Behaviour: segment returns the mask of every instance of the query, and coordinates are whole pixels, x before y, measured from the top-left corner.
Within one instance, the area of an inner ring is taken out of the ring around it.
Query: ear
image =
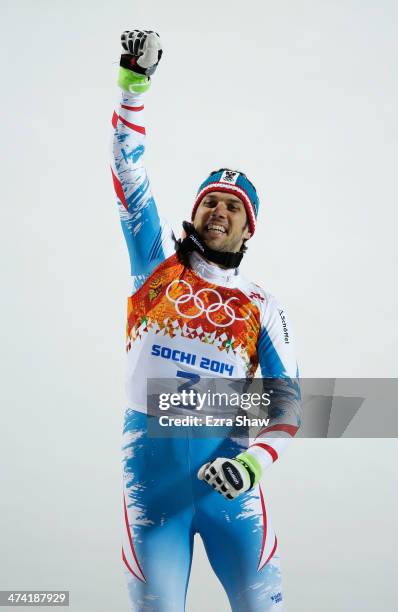
[[[243,232],[242,238],[245,240],[247,240],[251,238],[252,234],[249,228],[248,223]]]

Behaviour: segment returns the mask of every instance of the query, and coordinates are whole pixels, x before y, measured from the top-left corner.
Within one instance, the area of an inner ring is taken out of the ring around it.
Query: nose
[[[216,205],[213,209],[212,214],[217,217],[226,218],[226,216],[227,208],[225,204],[222,200],[218,200]]]

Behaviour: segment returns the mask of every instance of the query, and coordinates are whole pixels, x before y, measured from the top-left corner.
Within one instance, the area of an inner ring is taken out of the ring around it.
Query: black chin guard
[[[207,246],[194,228],[193,224],[185,221],[183,223],[183,228],[187,235],[185,238],[177,241],[176,248],[177,254],[182,262],[186,264],[186,256],[191,252],[196,251],[206,259],[212,262],[223,266],[226,268],[237,268],[240,264],[244,254],[242,251],[234,253],[235,252],[224,252],[211,249]]]

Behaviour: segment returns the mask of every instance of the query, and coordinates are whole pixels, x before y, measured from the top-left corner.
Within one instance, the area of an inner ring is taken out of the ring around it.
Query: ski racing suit
[[[243,277],[238,269],[222,269],[203,259],[196,251],[190,254],[189,266],[181,263],[176,255],[174,236],[164,221],[160,219],[143,162],[145,148],[144,95],[122,92],[122,99],[113,116],[113,141],[112,174],[122,228],[127,244],[131,265],[132,289],[128,301],[127,327],[127,406],[124,419],[123,446],[124,516],[122,557],[127,578],[132,611],[184,612],[195,532],[201,535],[211,564],[226,592],[233,612],[262,612],[282,610],[281,578],[277,540],[266,506],[267,492],[263,482],[230,502],[196,477],[201,465],[218,457],[233,457],[247,449],[264,470],[277,459],[299,427],[299,410],[282,411],[279,420],[254,439],[234,439],[227,437],[190,438],[186,437],[151,438],[147,433],[146,379],[200,376],[217,376],[242,378],[253,376],[259,363],[263,377],[298,377],[291,333],[285,313],[274,297]],[[298,399],[299,393],[293,385],[292,392]]]

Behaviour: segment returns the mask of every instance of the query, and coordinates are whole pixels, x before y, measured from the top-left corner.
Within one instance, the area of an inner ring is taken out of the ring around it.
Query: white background
[[[111,115],[117,95],[116,81],[120,31],[139,27],[158,30],[163,38],[164,55],[146,103],[148,138],[147,164],[159,207],[178,231],[182,218],[188,218],[197,186],[212,169],[227,165],[247,171],[262,198],[258,229],[243,263],[244,273],[273,293],[286,305],[295,328],[302,376],[396,377],[397,311],[396,267],[397,187],[397,3],[392,1],[319,0],[162,2],[25,1],[1,3],[2,81],[1,214],[2,305],[1,498],[1,546],[0,589],[70,589],[73,612],[122,612],[129,607],[120,564],[121,494],[119,451],[123,404],[125,299],[129,266],[113,195],[108,160]],[[395,440],[299,440],[268,473],[268,498],[282,548],[286,605],[289,612],[393,610],[397,603],[395,518],[398,510]],[[186,612],[228,612],[228,604],[199,544],[195,553]]]

